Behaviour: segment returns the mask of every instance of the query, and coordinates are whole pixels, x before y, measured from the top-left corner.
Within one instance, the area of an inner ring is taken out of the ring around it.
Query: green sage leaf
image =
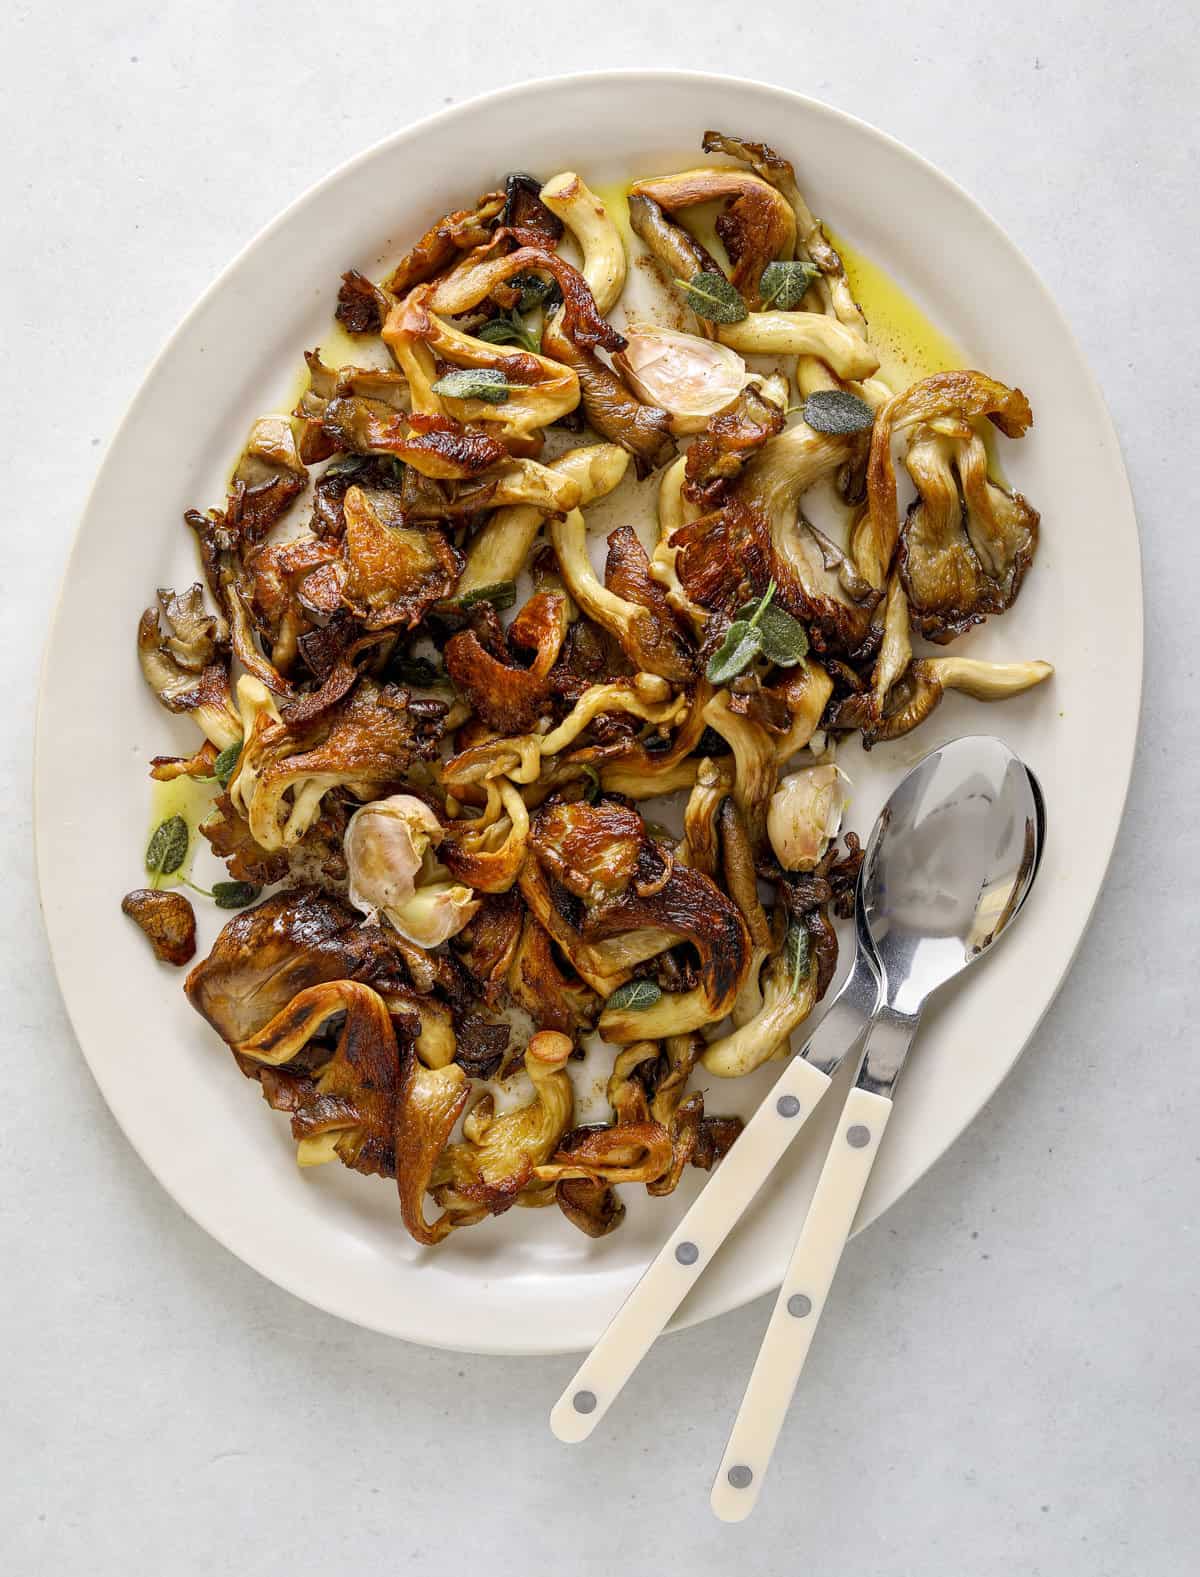
[[[808,931],[796,922],[790,926],[785,939],[784,950],[785,961],[791,977],[791,991],[794,996],[798,992],[801,981],[808,976],[810,964],[810,955]]]
[[[588,804],[597,805],[602,795],[602,787],[600,775],[592,765],[584,763],[583,768],[586,781],[583,797]]]
[[[776,261],[767,265],[760,278],[759,289],[764,310],[793,310],[799,307],[803,298],[821,271],[813,264],[805,261]]]
[[[605,1011],[616,1010],[644,1010],[656,1004],[663,994],[657,983],[648,979],[634,979],[620,986],[610,995],[605,1005]]]
[[[535,354],[540,351],[540,338],[527,328],[521,318],[514,313],[500,315],[481,326],[475,333],[476,338],[492,344],[516,344]]]
[[[739,619],[731,624],[722,643],[709,659],[705,671],[710,682],[717,685],[727,684],[746,669],[762,649],[762,639],[758,627],[747,621]]]
[[[517,588],[515,582],[505,581],[486,585],[470,590],[451,600],[451,605],[461,611],[465,611],[479,602],[489,601],[496,609],[506,609],[515,605],[517,598]]]
[[[190,838],[188,826],[182,815],[175,815],[161,823],[155,830],[150,839],[145,852],[145,866],[150,875],[171,875],[179,869],[187,855]]]
[[[819,390],[808,396],[803,406],[804,420],[816,431],[836,435],[852,434],[871,428],[874,422],[874,412],[868,404],[857,396],[845,390]]]
[[[516,310],[523,315],[539,307],[545,306],[559,293],[556,281],[535,274],[521,274],[513,277],[508,283],[521,291]]]
[[[781,667],[792,667],[803,661],[809,651],[809,641],[804,625],[773,602],[762,611],[757,625],[763,654],[774,664]],[[749,621],[757,605],[748,603],[737,611],[735,618],[740,621]]]
[[[689,281],[677,280],[692,310],[700,317],[718,324],[734,324],[746,318],[748,310],[740,293],[725,275],[711,270],[697,272]]]
[[[236,880],[214,882],[211,895],[218,907],[225,909],[241,909],[254,902],[261,894],[261,887],[249,882]]]
[[[494,404],[506,403],[514,386],[510,384],[498,368],[459,368],[447,373],[432,384],[432,391],[440,396],[458,399],[477,399]]]
[[[224,748],[217,756],[213,764],[213,775],[223,789],[227,788],[236,768],[243,746],[243,740],[240,739],[233,744]]]

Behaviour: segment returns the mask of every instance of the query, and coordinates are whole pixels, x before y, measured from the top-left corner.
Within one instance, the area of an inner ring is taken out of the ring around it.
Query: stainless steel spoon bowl
[[[858,911],[880,970],[886,1004],[899,1013],[915,1015],[928,997],[982,954],[1010,924],[1030,891],[1044,841],[1044,810],[1040,790],[1028,768],[999,740],[989,736],[968,736],[953,741],[926,756],[897,787],[881,813],[869,843],[860,878]]]

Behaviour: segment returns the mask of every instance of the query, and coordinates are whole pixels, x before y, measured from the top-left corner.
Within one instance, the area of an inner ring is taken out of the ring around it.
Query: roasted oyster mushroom
[[[473,629],[453,635],[445,647],[446,668],[459,691],[488,726],[506,734],[527,733],[548,710],[552,694],[549,675],[559,655],[567,629],[566,599],[558,594],[542,592],[529,599],[507,630],[507,645],[514,661],[506,662],[486,649]],[[533,653],[533,660],[527,668],[517,661],[517,655]]]
[[[324,1063],[303,1099],[293,1108],[292,1129],[300,1144],[299,1160],[308,1166],[336,1155],[345,1165],[364,1174],[390,1177],[396,1174],[394,1127],[399,1058],[392,1016],[383,998],[369,986],[349,980],[335,980],[303,989],[257,1033],[233,1047],[239,1057],[274,1068],[293,1063],[334,1015],[344,1015],[334,1054]]]
[[[345,565],[342,598],[368,631],[399,625],[414,628],[433,603],[448,596],[456,585],[462,561],[436,525],[409,526],[401,509],[390,517],[361,488],[351,486],[344,498],[345,529],[342,543]]]
[[[783,195],[752,173],[721,167],[705,167],[634,183],[632,195],[647,197],[664,212],[672,215],[699,204],[722,200],[726,205],[715,226],[733,266],[732,281],[752,307],[760,305],[759,280],[766,265],[774,259],[793,255],[796,236],[795,215]]]
[[[140,617],[137,639],[139,661],[148,686],[168,711],[191,714],[206,737],[220,751],[236,743],[242,737],[242,724],[231,700],[227,663],[215,660],[215,620],[204,612],[202,588],[197,583],[179,598],[173,591],[159,589],[159,609],[149,608]],[[167,623],[167,633],[163,635],[162,619]]]
[[[238,686],[245,741],[229,791],[234,807],[248,819],[255,841],[268,852],[298,843],[320,814],[323,797],[336,787],[345,787],[356,798],[366,801],[403,783],[405,773],[415,760],[426,758],[436,750],[436,741],[421,738],[418,715],[411,713],[407,692],[360,677],[346,696],[311,719],[292,724],[282,718],[264,685],[245,675]]]
[[[946,436],[925,425],[915,431],[905,461],[920,496],[910,508],[900,535],[899,567],[913,622],[922,635],[942,644],[991,614],[1003,612],[1013,603],[1036,550],[1039,516],[1019,493],[1011,492],[989,478],[987,452],[980,436]]]
[[[690,942],[699,959],[696,986],[687,992],[666,994],[648,1008],[608,1007],[601,1016],[598,1029],[604,1038],[618,1044],[679,1034],[719,1021],[729,1011],[748,970],[752,945],[741,912],[708,877],[677,864],[663,888],[644,898],[633,891],[590,912],[583,925],[585,939],[598,943],[627,931],[653,928],[675,939]]]
[[[977,371],[937,373],[895,396],[877,413],[872,433],[868,475],[869,510],[854,534],[852,550],[859,571],[878,592],[884,589],[897,546],[899,529],[896,483],[891,443],[895,433],[923,424],[946,423],[960,436],[969,436],[969,419],[986,415],[1007,437],[1020,437],[1027,431],[1033,420],[1029,402],[1019,389],[1013,389]]]
[[[464,1119],[464,1140],[448,1145],[442,1152],[429,1178],[429,1192],[452,1220],[456,1214],[477,1219],[480,1213],[498,1214],[510,1207],[524,1188],[538,1176],[538,1167],[551,1155],[572,1120],[574,1105],[573,1088],[564,1066],[574,1047],[569,1035],[547,1030],[534,1034],[525,1050],[524,1066],[533,1086],[533,1099],[528,1104],[497,1115],[492,1095],[484,1094]]]
[[[191,1004],[232,1048],[254,1036],[296,996],[311,986],[344,979],[360,980],[385,992],[399,989],[407,980],[402,957],[384,929],[362,925],[361,918],[340,900],[309,890],[280,893],[234,915],[221,930],[208,956],[193,968],[183,986]]]

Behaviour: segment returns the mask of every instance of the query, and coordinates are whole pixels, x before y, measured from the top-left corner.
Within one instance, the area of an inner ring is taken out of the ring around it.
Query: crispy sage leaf
[[[758,627],[745,620],[738,619],[731,624],[722,643],[710,658],[706,667],[706,673],[710,682],[717,685],[727,684],[745,670],[762,649],[762,638]]]
[[[214,882],[212,890],[212,897],[218,907],[225,909],[241,909],[254,902],[261,894],[261,887],[249,882],[236,880]]]
[[[550,305],[561,294],[556,281],[532,273],[516,275],[508,282],[521,291],[516,311],[523,314],[532,311],[537,307]]]
[[[759,287],[763,309],[792,310],[797,308],[813,282],[819,275],[820,271],[814,264],[804,261],[776,261],[768,264],[761,275]]]
[[[213,764],[213,775],[223,789],[227,788],[236,768],[242,750],[243,740],[238,741],[222,750],[217,756]]]
[[[652,1006],[660,1000],[662,992],[657,983],[648,979],[634,979],[620,986],[611,994],[605,1005],[605,1011],[614,1010],[643,1010]]]
[[[845,390],[818,390],[806,398],[803,409],[804,420],[816,431],[839,435],[856,433],[871,428],[874,422],[874,412],[868,404],[857,396]]]
[[[540,349],[540,340],[515,313],[506,313],[498,316],[481,326],[475,333],[476,338],[492,344],[516,344],[533,353],[538,353]]]
[[[431,385],[432,391],[440,396],[458,399],[477,399],[493,404],[501,404],[507,401],[514,386],[507,381],[502,371],[496,368],[459,368],[446,374]]]
[[[791,991],[793,995],[797,993],[801,980],[807,977],[809,971],[810,953],[807,929],[794,922],[790,927],[785,938],[784,951],[785,961],[791,975]]]
[[[170,875],[177,871],[186,857],[190,839],[188,827],[183,817],[177,814],[162,822],[155,830],[150,839],[145,852],[145,866],[150,875]]]
[[[711,683],[727,684],[745,669],[763,649],[762,622],[771,605],[777,588],[773,578],[757,604],[747,605],[751,610],[748,618],[740,616],[731,624],[721,645],[707,662],[706,673]]]
[[[781,667],[796,666],[805,659],[809,649],[809,641],[804,626],[773,601],[763,612],[757,626],[763,654],[774,664]],[[748,603],[738,610],[735,616],[736,620],[747,621],[753,616],[756,604]]]
[[[722,273],[707,270],[696,273],[689,281],[677,280],[692,310],[700,317],[718,324],[732,324],[742,321],[749,314],[745,302],[735,286]]]
[[[586,781],[583,796],[587,803],[594,806],[599,803],[602,793],[602,786],[600,776],[594,767],[585,763],[583,769]]]

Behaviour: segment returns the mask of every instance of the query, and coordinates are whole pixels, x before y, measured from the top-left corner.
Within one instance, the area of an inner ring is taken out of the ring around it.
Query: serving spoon
[[[817,1106],[845,1057],[860,1049],[882,1000],[880,973],[861,897],[867,870],[881,874],[877,855],[886,830],[894,837],[910,813],[898,817],[892,806],[908,805],[919,784],[927,784],[939,768],[960,786],[971,779],[977,754],[995,771],[995,750],[1025,773],[1017,759],[994,739],[962,739],[933,752],[905,778],[885,807],[868,842],[856,898],[856,950],[849,976],[801,1052],[793,1058],[721,1164],[617,1312],[549,1415],[552,1432],[562,1441],[575,1444],[587,1438],[615,1400],[620,1391]],[[1034,860],[1040,855],[1040,812],[1035,818]]]
[[[867,1033],[857,1080],[849,1094],[713,1486],[711,1506],[721,1520],[741,1521],[753,1507],[882,1141],[905,1059],[929,998],[988,951],[1019,913],[1032,887],[1044,846],[1045,816],[1041,790],[1030,770],[997,739],[968,736],[931,753],[904,779],[882,810],[865,855],[856,895],[856,928],[878,971],[881,992]]]

